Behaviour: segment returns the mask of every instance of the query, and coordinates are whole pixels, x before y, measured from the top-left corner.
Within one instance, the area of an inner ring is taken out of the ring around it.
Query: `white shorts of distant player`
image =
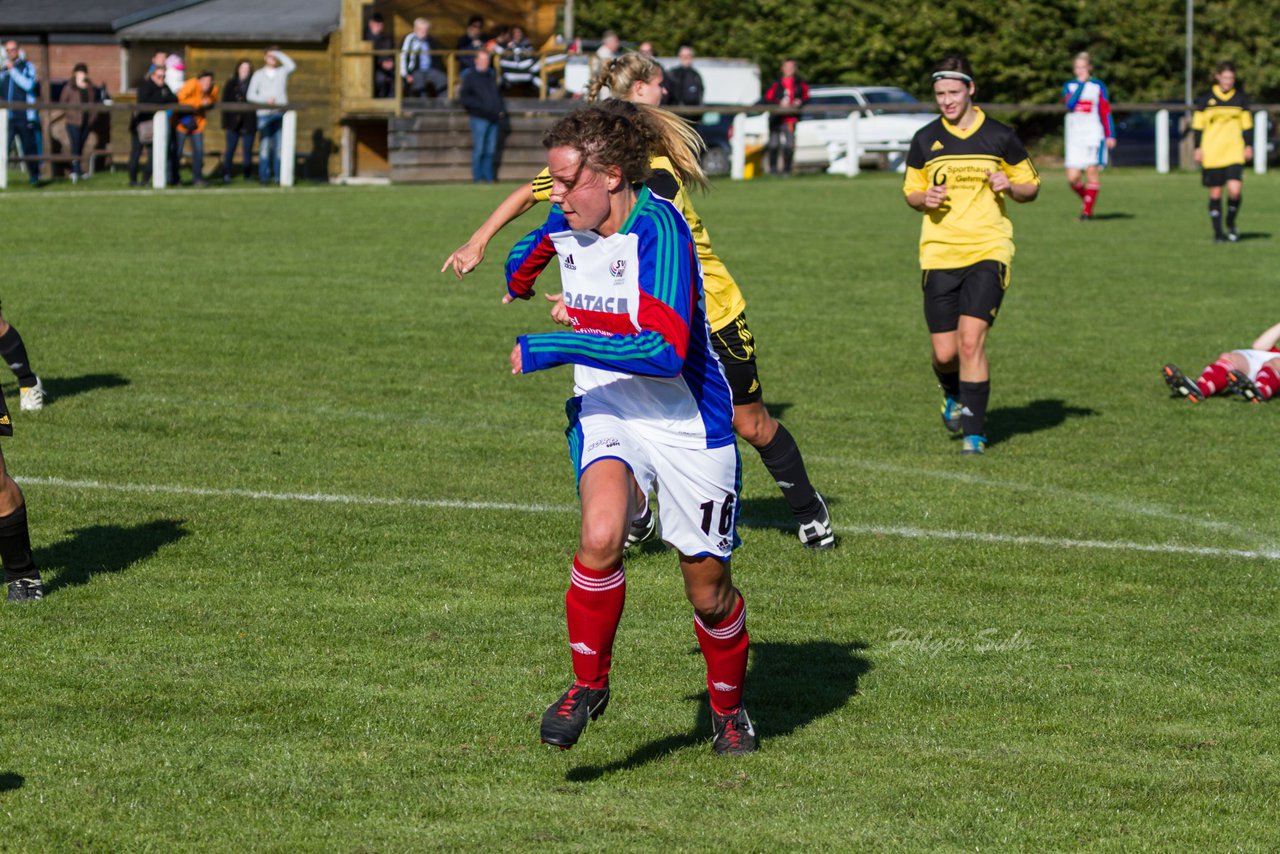
[[[1104,137],[1086,137],[1080,138],[1072,134],[1068,134],[1066,140],[1064,166],[1068,169],[1082,170],[1091,167],[1104,168],[1107,164],[1107,150]]]
[[[1249,379],[1254,380],[1261,369],[1269,362],[1280,359],[1280,353],[1270,350],[1243,349],[1230,352],[1243,358],[1247,366],[1246,371]]]
[[[656,442],[628,422],[609,414],[592,414],[581,417],[569,430],[570,449],[575,458],[578,477],[593,463],[605,459],[618,459],[629,467],[642,492],[647,496],[656,484],[659,497],[659,523],[662,540],[685,556],[713,556],[727,561],[738,543],[736,529],[740,467],[736,444],[714,449],[674,447]]]

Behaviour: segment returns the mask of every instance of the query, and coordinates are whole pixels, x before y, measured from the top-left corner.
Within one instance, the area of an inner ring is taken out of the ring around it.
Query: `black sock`
[[[933,369],[936,377],[946,397],[954,400],[959,398],[960,392],[960,383],[958,370],[950,373],[945,373],[938,365],[934,364]]]
[[[1228,198],[1227,205],[1226,221],[1227,229],[1231,231],[1235,231],[1237,214],[1242,202],[1242,195],[1234,198]]]
[[[793,513],[799,518],[808,521],[821,510],[816,491],[809,480],[800,450],[794,439],[780,422],[775,436],[765,447],[757,449],[762,461],[782,492]]]
[[[967,436],[974,435],[985,435],[985,418],[990,392],[990,381],[974,382],[960,381],[959,386],[959,398],[963,408],[961,416],[963,434]]]
[[[10,325],[9,329],[0,337],[0,354],[6,361],[10,368],[18,378],[20,387],[30,387],[35,385],[36,377],[30,366],[24,343],[16,327]]]
[[[0,560],[3,564],[6,583],[19,579],[36,579],[40,577],[32,557],[25,502],[7,516],[0,517]]]
[[[1209,213],[1214,231],[1215,237],[1223,237],[1222,216],[1222,203],[1220,199],[1209,199]]]

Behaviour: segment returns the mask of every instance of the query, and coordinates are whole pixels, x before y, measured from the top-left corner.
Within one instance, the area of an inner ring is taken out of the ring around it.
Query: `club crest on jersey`
[[[568,254],[562,258],[563,268],[570,270],[577,270],[572,254]]]
[[[626,261],[623,259],[619,259],[610,264],[610,272],[614,278],[621,278],[624,274],[626,267]]]

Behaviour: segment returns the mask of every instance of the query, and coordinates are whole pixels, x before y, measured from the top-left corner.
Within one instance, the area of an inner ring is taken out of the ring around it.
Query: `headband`
[[[932,80],[935,81],[942,79],[954,79],[961,80],[968,83],[974,83],[973,78],[963,72],[957,71],[937,71],[932,74]]]

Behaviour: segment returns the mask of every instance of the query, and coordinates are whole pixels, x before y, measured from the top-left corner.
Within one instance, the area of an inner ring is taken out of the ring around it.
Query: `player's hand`
[[[1194,160],[1197,164],[1202,162],[1202,151],[1199,147],[1194,150]]]
[[[553,321],[564,326],[572,326],[572,322],[569,318],[568,312],[563,302],[563,294],[544,294],[544,298],[552,303],[550,310],[550,315]]]
[[[1115,137],[1109,137],[1106,141],[1106,146],[1108,150],[1112,150],[1116,147],[1117,141]]]
[[[484,246],[468,241],[452,253],[446,260],[440,271],[444,272],[452,266],[455,277],[461,281],[464,275],[473,271],[484,258]]]
[[[1011,183],[1007,175],[1002,170],[994,170],[988,173],[988,181],[993,191],[997,193],[1006,192],[1011,188]]]
[[[522,373],[522,357],[520,344],[518,342],[511,352],[509,357],[513,375],[518,375]]]
[[[939,208],[950,197],[945,184],[931,185],[925,194],[924,201],[924,205],[926,209],[934,210]]]
[[[1253,146],[1245,146],[1244,151],[1244,160],[1247,162],[1253,159]]]

